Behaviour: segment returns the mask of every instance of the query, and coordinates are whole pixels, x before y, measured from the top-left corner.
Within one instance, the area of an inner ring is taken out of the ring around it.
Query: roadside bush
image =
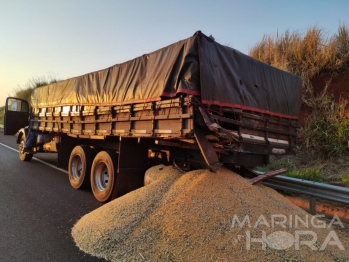
[[[337,49],[337,54],[340,58],[340,60],[344,61],[343,63],[345,67],[348,67],[349,65],[349,32],[348,28],[345,24],[341,24],[338,29],[337,42],[338,42]]]
[[[4,107],[0,107],[0,124],[3,124],[4,122]]]
[[[334,101],[334,97],[330,94],[327,91],[330,82],[328,82],[320,93],[315,95],[311,87],[311,86],[304,89],[303,98],[303,103],[314,109],[311,114],[307,119],[306,123],[299,131],[298,141],[303,148],[315,150],[325,156],[341,156],[349,154],[349,120],[345,113],[349,103],[343,99],[336,103]],[[309,85],[309,82],[304,85]]]
[[[310,116],[304,127],[300,132],[302,145],[306,148],[319,151],[326,156],[338,156],[349,155],[349,119],[344,114],[344,110],[347,105],[347,101],[342,101],[338,104],[332,103],[328,105],[324,112],[318,112],[314,111]]]
[[[342,175],[341,177],[341,181],[347,185],[348,187],[349,185],[349,176],[347,173],[346,175]]]
[[[329,37],[325,34],[323,29],[321,29],[316,26],[309,28],[305,34],[302,34],[297,31],[291,33],[288,29],[284,34],[273,36],[264,36],[262,40],[251,48],[249,55],[263,62],[308,79],[324,71],[337,71],[347,67],[349,59],[349,30],[345,24],[340,24],[336,35]]]
[[[39,77],[30,79],[27,84],[23,87],[20,87],[20,86],[16,89],[14,90],[15,94],[14,96],[20,98],[27,100],[30,104],[31,98],[31,94],[33,90],[39,87],[44,86],[49,84],[54,83],[58,81],[55,77],[50,76],[48,77]]]

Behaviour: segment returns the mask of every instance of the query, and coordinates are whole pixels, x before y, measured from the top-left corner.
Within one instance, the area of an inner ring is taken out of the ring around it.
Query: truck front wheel
[[[24,150],[25,140],[23,136],[22,135],[19,145],[19,150],[18,148],[19,156],[20,160],[25,161],[31,161],[31,160],[33,156],[33,154],[31,153],[26,153],[22,150]]]
[[[117,160],[116,162],[117,157],[115,152],[111,151],[100,151],[96,156],[93,161],[91,171],[91,186],[93,194],[96,199],[101,202],[105,202],[111,199],[112,194],[116,177],[116,166]]]
[[[95,151],[91,148],[87,146],[84,145],[80,146],[76,146],[72,151],[70,155],[68,167],[68,171],[69,181],[72,187],[76,189],[83,188],[88,188],[90,184],[90,175],[92,162],[95,155]]]

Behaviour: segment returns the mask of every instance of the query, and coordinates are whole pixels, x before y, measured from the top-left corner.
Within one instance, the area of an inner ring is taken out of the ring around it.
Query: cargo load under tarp
[[[149,102],[171,98],[184,94],[200,96],[203,104],[248,110],[297,120],[301,103],[301,78],[270,66],[241,53],[234,49],[220,44],[198,31],[194,36],[124,63],[115,65],[109,68],[55,83],[35,89],[32,94],[31,102],[33,107],[48,107],[74,105],[106,106]]]

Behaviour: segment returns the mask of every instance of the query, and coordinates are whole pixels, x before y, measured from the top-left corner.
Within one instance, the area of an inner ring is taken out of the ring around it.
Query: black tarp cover
[[[203,104],[237,108],[289,118],[298,119],[301,103],[301,78],[270,66],[252,58],[232,48],[221,45],[201,33],[197,32],[191,37],[151,53],[147,54],[124,63],[115,65],[109,68],[55,83],[35,89],[32,94],[31,101],[33,107],[42,107],[76,105],[117,105],[133,103],[141,103],[160,100],[175,97],[179,94],[199,95]]]

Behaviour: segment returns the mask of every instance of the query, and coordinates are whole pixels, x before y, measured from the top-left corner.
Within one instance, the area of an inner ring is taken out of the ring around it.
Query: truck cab
[[[12,97],[8,97],[6,100],[5,108],[4,121],[4,134],[7,135],[14,135],[22,128],[29,125],[29,105],[27,101],[23,99]]]

